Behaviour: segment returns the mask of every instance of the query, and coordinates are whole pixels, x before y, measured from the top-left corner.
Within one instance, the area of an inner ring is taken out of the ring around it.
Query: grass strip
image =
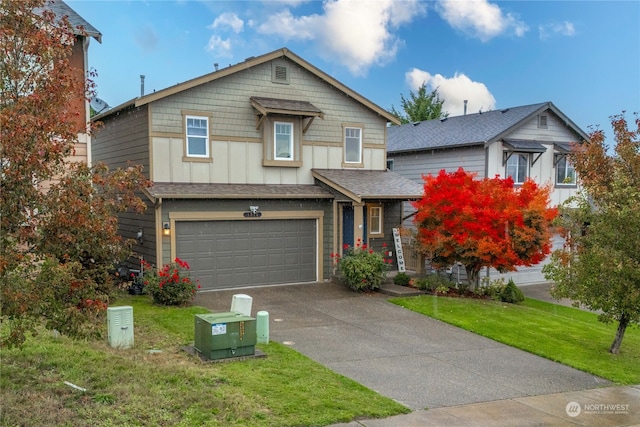
[[[27,419],[29,425],[90,426],[320,426],[363,418],[380,418],[409,412],[408,408],[320,365],[292,349],[277,343],[259,346],[267,358],[220,363],[206,363],[180,349],[193,341],[195,314],[209,312],[201,307],[176,308],[153,306],[147,298],[123,296],[116,305],[132,305],[134,314],[134,347],[127,350],[112,349],[105,341],[96,342],[76,341],[43,331],[22,349],[3,349],[0,376],[3,407],[0,413],[0,425],[23,425]],[[83,392],[66,385],[65,381],[87,390]],[[147,350],[162,350],[151,355]]]
[[[451,298],[426,295],[415,297],[390,299],[393,303],[494,340],[596,375],[610,380],[618,384],[640,384],[640,330],[637,326],[628,327],[618,355],[607,352],[615,336],[617,324],[599,322],[596,314],[582,310],[527,298],[523,304],[511,304],[490,300]]]

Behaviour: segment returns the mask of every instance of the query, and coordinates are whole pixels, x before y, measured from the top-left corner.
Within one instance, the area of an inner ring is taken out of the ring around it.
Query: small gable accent
[[[536,162],[547,149],[537,141],[529,140],[503,139],[503,146],[505,149],[503,152],[503,167],[507,162],[508,160],[515,152],[535,154],[531,158],[531,165],[534,165]]]
[[[324,119],[324,113],[319,109],[309,102],[305,101],[281,99],[276,98],[258,97],[251,96],[250,99],[251,104],[259,113],[257,118],[256,129],[260,128],[265,119],[269,114],[273,114],[293,116],[309,119],[303,126],[302,132],[304,135],[316,116]]]

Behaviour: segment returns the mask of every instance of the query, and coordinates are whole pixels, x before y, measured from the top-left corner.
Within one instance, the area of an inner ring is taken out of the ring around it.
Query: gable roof
[[[491,111],[406,124],[399,126],[392,126],[388,128],[388,153],[394,153],[479,145],[485,145],[506,136],[525,121],[543,112],[550,110],[572,130],[584,140],[588,139],[588,135],[550,102],[540,103]]]
[[[50,9],[55,15],[57,19],[61,19],[66,16],[70,25],[73,27],[73,31],[75,35],[87,35],[96,39],[100,44],[102,35],[100,32],[62,0],[54,0],[46,3],[45,8]]]
[[[187,81],[131,100],[113,108],[110,110],[93,118],[94,120],[99,119],[119,111],[130,106],[138,107],[200,85],[214,81],[218,79],[267,62],[280,58],[286,58],[308,71],[343,93],[359,102],[389,122],[400,124],[399,120],[386,110],[351,89],[286,48],[282,48],[263,55],[249,58],[242,62]]]

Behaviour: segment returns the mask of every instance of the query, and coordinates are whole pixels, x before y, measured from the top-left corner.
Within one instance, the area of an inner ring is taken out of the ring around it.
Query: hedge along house
[[[421,185],[386,170],[386,151],[387,123],[398,121],[392,115],[288,50],[284,48],[132,100],[96,117],[104,125],[94,136],[93,159],[121,168],[130,160],[143,165],[153,185],[144,191],[149,207],[144,215],[125,214],[120,219],[121,234],[130,238],[140,236],[134,251],[153,264],[167,263],[178,257],[187,261],[204,290],[234,287],[324,281],[334,272],[330,253],[341,252],[343,245],[362,241],[377,249],[393,243],[392,228],[401,225],[403,201],[421,197]]]

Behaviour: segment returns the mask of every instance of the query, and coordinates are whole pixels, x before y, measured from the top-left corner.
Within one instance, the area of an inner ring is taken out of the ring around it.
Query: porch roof
[[[367,170],[345,169],[312,169],[312,173],[315,178],[332,188],[346,195],[357,202],[361,202],[366,199],[393,199],[408,200],[419,199],[423,193],[423,187],[420,185],[398,174],[388,170]]]

